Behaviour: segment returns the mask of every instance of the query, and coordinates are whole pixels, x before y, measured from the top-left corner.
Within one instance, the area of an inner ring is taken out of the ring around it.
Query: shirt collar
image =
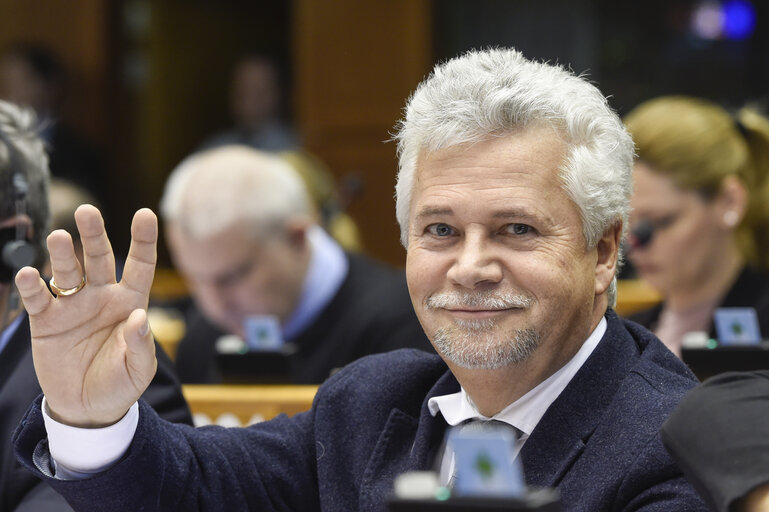
[[[349,268],[349,262],[342,248],[320,226],[311,226],[307,233],[311,254],[307,272],[304,279],[301,295],[297,306],[282,327],[283,337],[288,340],[295,338],[310,325],[332,300],[346,278]]]
[[[439,411],[450,426],[454,426],[471,419],[495,419],[509,424],[520,430],[527,437],[531,434],[539,421],[552,403],[566,387],[594,350],[606,332],[607,322],[604,317],[572,358],[556,372],[498,413],[490,418],[480,414],[463,387],[458,393],[429,398],[428,407],[431,414],[435,417]]]

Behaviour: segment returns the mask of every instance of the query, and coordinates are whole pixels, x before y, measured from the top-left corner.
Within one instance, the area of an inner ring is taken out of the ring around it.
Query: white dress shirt
[[[138,422],[139,413],[138,404],[134,404],[122,419],[115,424],[106,428],[85,429],[68,426],[55,421],[47,413],[47,408],[44,400],[42,410],[48,438],[51,456],[54,461],[57,479],[78,479],[105,470],[119,460],[127,451],[133,439]],[[479,413],[463,389],[459,393],[431,398],[428,402],[428,407],[433,417],[440,411],[448,423],[453,426],[473,418],[498,420],[512,425],[523,433],[516,446],[516,455],[550,405],[559,395],[591,354],[606,331],[607,322],[603,317],[598,325],[575,355],[563,367],[523,396],[491,418],[485,417]],[[448,476],[453,469],[453,455],[445,468]],[[445,471],[442,464],[441,475]],[[444,464],[447,458],[444,453]],[[442,483],[448,482],[448,477]]]
[[[54,462],[55,477],[64,480],[82,479],[109,468],[125,454],[131,443],[139,421],[138,402],[133,404],[125,416],[118,422],[108,427],[91,429],[74,427],[57,422],[48,415],[46,402],[44,397],[42,407],[44,422],[48,436],[51,458]]]

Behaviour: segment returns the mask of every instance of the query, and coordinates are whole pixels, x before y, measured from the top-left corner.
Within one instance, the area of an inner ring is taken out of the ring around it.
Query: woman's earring
[[[726,225],[730,227],[734,227],[738,224],[739,220],[739,215],[735,210],[730,210],[725,212],[723,216],[723,220]]]

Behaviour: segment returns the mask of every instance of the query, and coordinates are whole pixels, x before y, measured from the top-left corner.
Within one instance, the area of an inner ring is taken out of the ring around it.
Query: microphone
[[[17,239],[5,244],[2,249],[2,260],[6,265],[15,270],[21,269],[22,267],[32,265],[35,259],[36,253],[34,246],[25,240],[21,240]]]
[[[628,236],[628,242],[631,250],[642,248],[650,244],[653,238],[655,227],[649,220],[641,220],[634,229],[631,230]]]
[[[5,283],[12,281],[15,274],[22,267],[32,265],[35,260],[37,250],[33,244],[29,242],[27,236],[28,226],[19,221],[15,228],[1,230],[0,239],[0,282]],[[0,140],[7,148],[10,167],[10,191],[14,201],[16,217],[21,217],[27,215],[27,197],[29,193],[29,185],[22,165],[24,158],[6,133],[0,130]]]

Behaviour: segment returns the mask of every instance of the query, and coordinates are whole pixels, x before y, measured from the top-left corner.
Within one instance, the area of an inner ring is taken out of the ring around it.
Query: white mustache
[[[475,308],[479,308],[487,310],[498,310],[514,308],[528,308],[534,300],[531,297],[509,293],[498,294],[490,293],[463,293],[449,292],[429,296],[425,300],[426,309],[445,308],[461,309],[462,307]]]

